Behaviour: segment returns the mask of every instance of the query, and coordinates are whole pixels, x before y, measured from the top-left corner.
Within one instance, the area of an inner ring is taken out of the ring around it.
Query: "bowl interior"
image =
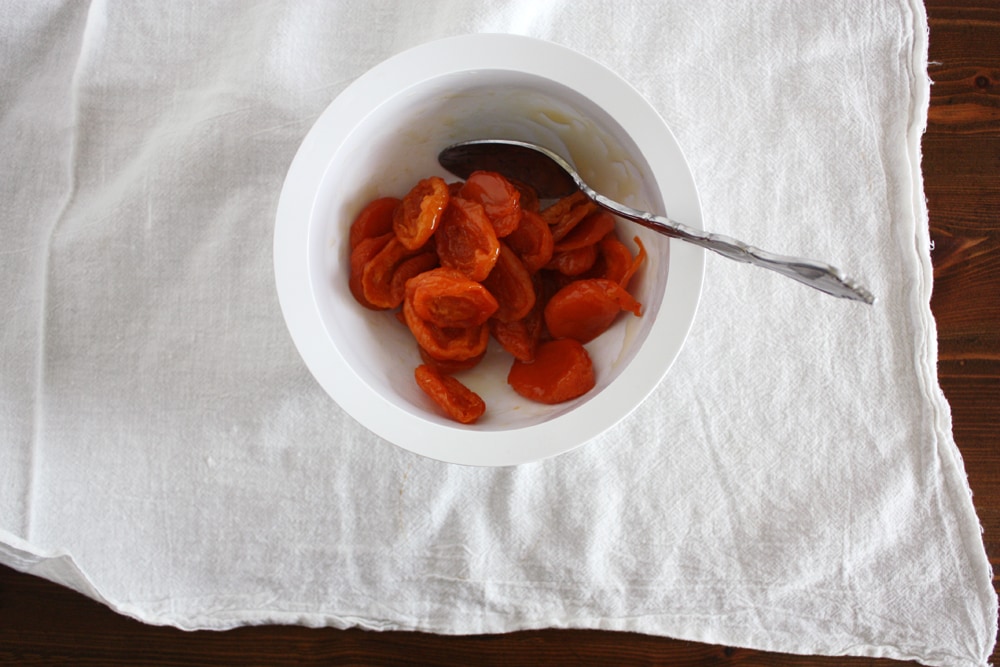
[[[327,335],[361,383],[401,412],[447,427],[476,431],[509,431],[529,427],[579,409],[611,386],[643,346],[658,315],[669,274],[669,244],[665,238],[626,221],[618,221],[620,237],[630,243],[635,235],[641,238],[649,257],[629,289],[644,306],[643,317],[623,314],[608,332],[586,346],[594,361],[598,387],[577,400],[552,407],[520,398],[505,382],[512,358],[493,342],[482,364],[457,376],[486,400],[487,412],[476,425],[462,426],[445,419],[415,384],[412,371],[421,361],[412,335],[391,313],[366,310],[355,302],[347,287],[349,268],[348,228],[365,203],[380,196],[403,196],[419,179],[435,174],[454,181],[437,163],[436,154],[448,144],[469,139],[495,137],[532,141],[566,155],[598,191],[636,208],[664,212],[661,192],[637,144],[619,124],[591,100],[561,84],[541,76],[502,69],[451,72],[423,80],[395,94],[365,115],[338,147],[334,147],[318,188],[309,229],[309,279],[316,306]]]

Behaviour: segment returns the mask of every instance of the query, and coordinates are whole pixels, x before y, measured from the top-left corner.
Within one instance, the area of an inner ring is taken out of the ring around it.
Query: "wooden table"
[[[925,188],[928,202],[936,279],[932,307],[938,323],[940,383],[952,407],[955,438],[964,458],[977,510],[985,531],[986,549],[995,570],[1000,571],[1000,347],[1000,0],[928,0],[932,93],[928,130],[923,141]],[[898,665],[898,661],[791,656],[624,633],[592,631],[533,631],[491,636],[448,637],[402,632],[381,633],[277,626],[242,628],[226,632],[189,632],[145,625],[119,615],[81,595],[45,581],[0,566],[0,662],[7,664],[183,665],[206,664],[443,664],[447,665],[514,664],[606,665],[610,664],[819,666],[824,665]]]

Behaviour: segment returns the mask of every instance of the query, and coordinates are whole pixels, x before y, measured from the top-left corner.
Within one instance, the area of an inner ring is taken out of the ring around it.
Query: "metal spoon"
[[[825,263],[809,259],[777,255],[751,246],[727,236],[697,230],[664,217],[631,208],[607,198],[589,187],[571,165],[557,154],[540,146],[520,141],[490,139],[461,142],[445,148],[438,156],[439,163],[450,172],[464,179],[477,170],[493,171],[533,186],[541,198],[558,198],[580,189],[599,206],[621,217],[638,223],[661,234],[698,245],[731,259],[767,268],[831,295],[872,304],[875,298],[866,288],[845,276],[841,271]]]

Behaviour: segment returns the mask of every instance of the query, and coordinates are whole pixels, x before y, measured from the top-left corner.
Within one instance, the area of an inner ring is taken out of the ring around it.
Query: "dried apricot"
[[[503,349],[519,360],[529,362],[533,360],[544,326],[542,310],[534,307],[531,312],[524,318],[507,322],[492,318],[488,322],[491,335],[500,344]]]
[[[482,281],[490,272],[496,263],[499,252],[499,242],[492,225],[482,206],[474,202],[457,197],[452,198],[444,213],[441,224],[435,235],[437,252],[442,266],[458,269],[475,281]]]
[[[554,251],[559,252],[578,249],[585,246],[597,244],[601,239],[614,230],[615,226],[615,218],[608,212],[601,209],[588,215],[569,231],[559,242],[554,244]]]
[[[420,181],[409,191],[395,211],[393,218],[393,229],[403,246],[411,250],[421,248],[430,238],[440,223],[443,214],[450,200],[448,186],[444,180],[439,177],[430,177]]]
[[[559,199],[541,211],[541,215],[549,225],[556,225],[576,207],[589,203],[590,199],[581,191],[577,190],[571,194]]]
[[[513,232],[519,225],[521,218],[520,193],[508,180],[498,173],[487,171],[476,171],[469,175],[458,196],[465,199],[477,202],[481,205],[493,225],[497,237],[502,238]]]
[[[389,298],[391,303],[400,304],[405,295],[406,284],[411,279],[434,269],[438,266],[438,259],[434,250],[426,250],[405,259],[399,263],[393,272],[390,284]]]
[[[397,237],[393,236],[388,241],[384,247],[365,264],[361,278],[361,285],[365,299],[375,307],[380,309],[395,308],[403,301],[403,291],[398,280],[394,286],[393,277],[404,261],[419,253],[405,248]]]
[[[418,346],[418,349],[422,362],[444,375],[449,375],[463,371],[469,370],[477,365],[484,357],[486,352],[485,348],[482,353],[469,359],[457,360],[449,360],[437,359],[432,356],[425,350]]]
[[[520,224],[518,228],[505,238],[506,242],[522,261],[525,267],[530,273],[534,273],[541,269],[551,260],[554,249],[554,243],[550,228],[539,214],[528,210],[523,210]]]
[[[646,250],[640,238],[637,236],[632,239],[636,244],[638,248],[638,252],[623,276],[618,282],[620,283],[623,288],[627,289],[629,282],[644,261],[647,255]]]
[[[449,418],[464,424],[471,424],[478,420],[485,412],[485,403],[482,398],[455,378],[441,373],[427,365],[422,364],[415,369],[414,377],[418,385],[445,413]]]
[[[380,310],[385,308],[373,304],[364,296],[363,277],[365,268],[370,260],[381,251],[394,236],[391,232],[379,236],[364,239],[351,251],[350,264],[349,289],[356,300],[364,307],[375,310]]]
[[[508,374],[508,382],[515,391],[522,396],[541,403],[552,404],[560,403],[583,395],[595,386],[596,380],[591,359],[581,343],[570,338],[544,342],[538,346],[534,360],[529,363],[515,359]]]
[[[554,241],[559,242],[564,237],[578,224],[597,209],[597,205],[582,192],[578,191],[559,200],[541,212],[542,217],[550,225]]]
[[[468,360],[485,352],[489,339],[489,331],[486,324],[468,327],[440,327],[422,318],[415,312],[411,299],[407,298],[403,303],[403,313],[407,326],[413,334],[419,346],[436,359],[454,361]]]
[[[540,200],[536,190],[533,186],[512,178],[508,178],[508,181],[517,189],[520,194],[520,205],[522,211],[531,211],[537,213],[540,209]]]
[[[604,278],[620,283],[628,271],[633,261],[632,253],[620,240],[615,233],[611,232],[597,243],[598,256],[594,266],[587,273],[585,277],[590,278]]]
[[[374,200],[365,206],[355,219],[350,228],[349,235],[349,242],[351,250],[355,249],[364,239],[380,236],[393,231],[393,219],[394,213],[401,200],[393,197],[383,197]]]
[[[597,259],[598,253],[595,245],[589,245],[578,248],[554,253],[552,259],[547,263],[545,268],[552,270],[567,276],[579,276],[593,267]]]
[[[408,298],[412,299],[414,311],[419,317],[441,327],[468,327],[481,325],[489,319],[498,309],[497,299],[481,284],[471,280],[458,270],[446,268],[437,268],[420,274],[411,279],[406,286]]]
[[[499,256],[495,266],[482,283],[496,299],[499,305],[494,317],[502,321],[510,321],[520,319],[527,315],[535,304],[536,296],[531,275],[517,256],[505,243],[501,242]]]
[[[641,314],[641,304],[616,282],[605,279],[586,279],[575,281],[565,286],[550,298],[545,307],[544,318],[547,330],[555,338],[571,338],[583,343],[589,342],[606,330],[622,310],[629,310],[637,316]]]

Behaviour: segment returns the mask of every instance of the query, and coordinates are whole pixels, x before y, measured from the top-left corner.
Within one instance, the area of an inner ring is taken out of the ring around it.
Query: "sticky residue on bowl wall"
[[[546,107],[533,112],[530,118],[535,122],[553,131],[563,144],[570,162],[577,168],[584,181],[602,189],[602,194],[630,206],[640,206],[644,174],[618,142],[588,119],[569,114],[564,111]]]
[[[445,113],[438,116],[439,130],[453,141],[488,138],[514,139],[541,144],[563,155],[577,168],[584,180],[607,196],[635,208],[651,207],[651,191],[645,185],[649,179],[648,171],[634,159],[638,147],[622,145],[624,137],[615,137],[593,119],[598,109],[584,109],[555,98],[550,91],[541,92],[528,88],[501,88],[489,91],[475,90],[448,94],[440,100]],[[426,146],[433,151],[431,132],[423,128],[408,130],[404,139],[413,147]],[[498,108],[504,111],[502,116],[497,113]]]

